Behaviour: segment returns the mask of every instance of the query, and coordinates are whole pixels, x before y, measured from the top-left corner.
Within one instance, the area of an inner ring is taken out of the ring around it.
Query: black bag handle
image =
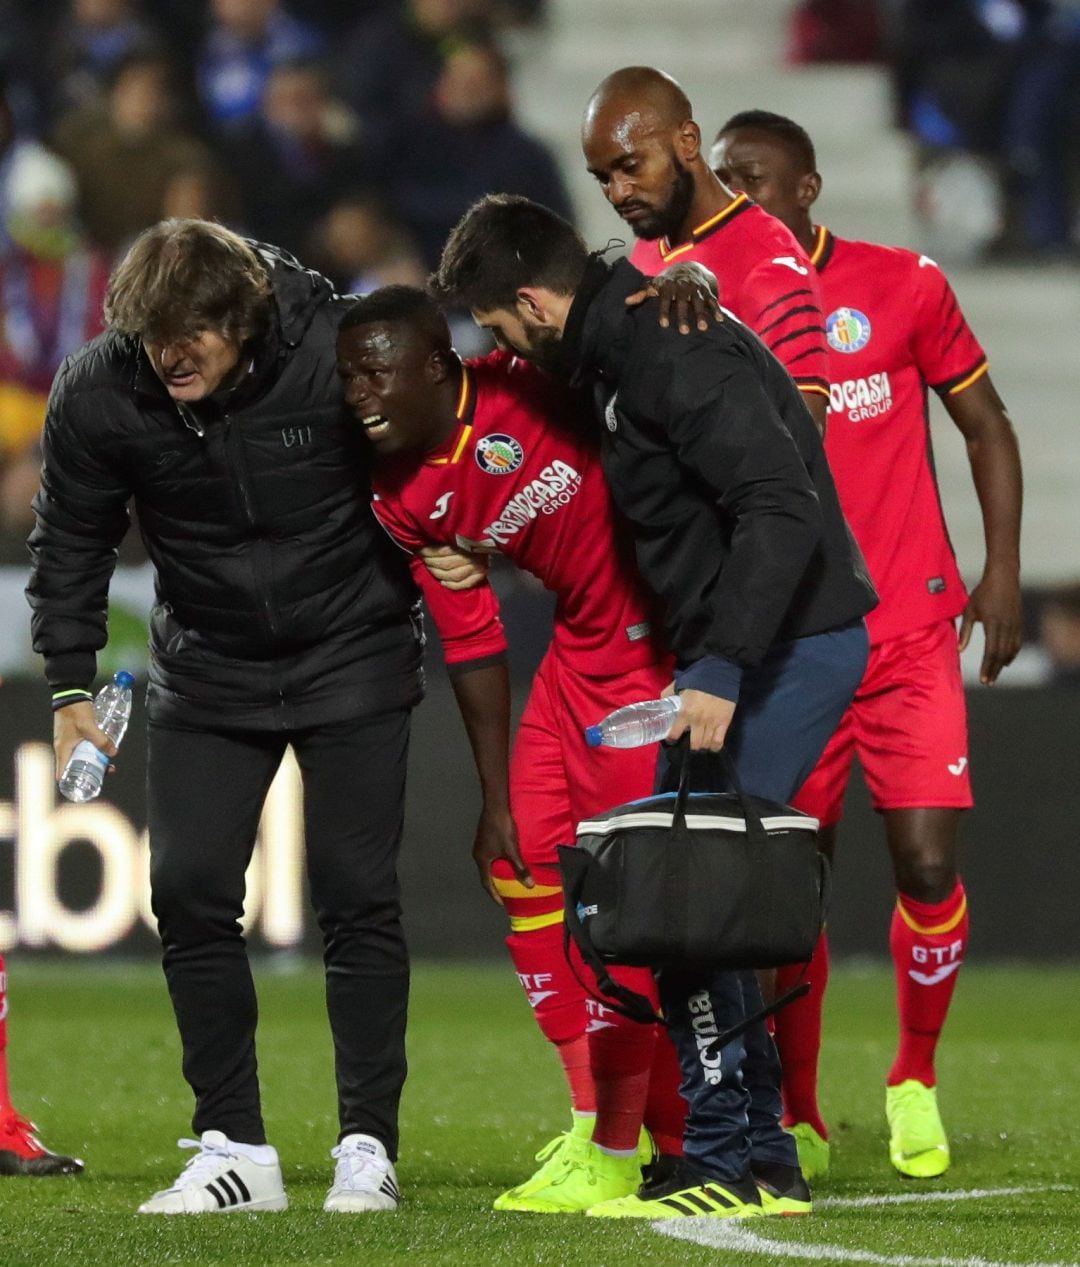
[[[761,818],[743,787],[737,773],[734,761],[725,747],[718,753],[726,780],[739,802],[746,825],[748,839],[759,846],[765,842],[766,834]],[[694,754],[690,751],[688,734],[684,734],[676,743],[669,747],[680,754],[680,778],[675,801],[672,826],[673,831],[685,829],[687,805],[690,793],[690,768]]]

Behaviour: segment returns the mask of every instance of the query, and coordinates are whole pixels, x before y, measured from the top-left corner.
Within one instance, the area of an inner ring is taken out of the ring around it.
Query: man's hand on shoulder
[[[680,334],[690,333],[692,319],[698,331],[706,331],[712,322],[723,322],[723,314],[719,304],[717,279],[707,268],[696,262],[690,261],[673,265],[647,282],[642,288],[626,298],[625,302],[628,307],[635,307],[651,298],[659,299],[659,324],[666,328],[670,323],[673,309]]]
[[[111,757],[116,756],[118,748],[97,725],[92,701],[83,700],[58,709],[54,714],[54,751],[56,759],[56,778],[60,778],[76,745],[86,738],[102,752]]]
[[[690,746],[693,751],[706,750],[716,752],[722,748],[736,708],[736,703],[700,690],[687,689],[680,692],[681,707],[676,716],[666,742],[674,742],[689,731]]]
[[[426,546],[419,551],[420,557],[434,579],[449,590],[465,590],[477,587],[487,581],[490,564],[488,557],[481,554],[470,554],[450,546]]]

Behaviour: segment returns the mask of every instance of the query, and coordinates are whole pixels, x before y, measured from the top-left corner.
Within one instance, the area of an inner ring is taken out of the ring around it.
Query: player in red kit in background
[[[617,753],[587,749],[582,729],[621,704],[659,696],[672,679],[672,662],[652,636],[652,615],[618,535],[597,449],[578,420],[582,405],[562,385],[504,351],[464,365],[453,351],[445,320],[432,300],[420,290],[395,285],[372,293],[345,313],[338,339],[338,362],[348,405],[376,449],[374,511],[392,537],[413,555],[412,569],[442,638],[451,678],[474,752],[485,801],[473,852],[485,889],[505,907],[511,925],[508,948],[541,1030],[557,1049],[571,1091],[575,1127],[541,1154],[538,1174],[497,1199],[496,1209],[567,1213],[637,1189],[652,1147],[641,1131],[643,1118],[664,1153],[679,1153],[685,1112],[675,1054],[667,1039],[589,1000],[563,956],[562,894],[554,846],[571,842],[579,819],[652,792],[656,749]],[[432,579],[418,552],[439,544],[482,555],[498,551],[538,578],[557,598],[553,641],[535,678],[512,754],[509,750],[509,683],[498,603],[490,584],[453,592]],[[656,999],[655,984],[647,969],[619,969],[621,980]]]
[[[11,1101],[8,1084],[7,1057],[7,1029],[8,1007],[6,970],[4,959],[0,954],[0,1176],[21,1175],[40,1177],[58,1175],[72,1175],[83,1171],[83,1161],[54,1153],[44,1147],[34,1134],[36,1128],[16,1110]]]
[[[589,171],[600,184],[608,200],[638,239],[630,258],[633,265],[651,277],[674,263],[695,262],[707,267],[718,279],[720,302],[763,340],[792,376],[819,428],[823,429],[829,394],[824,322],[817,280],[804,250],[790,230],[749,200],[746,194],[727,188],[710,169],[701,150],[701,134],[685,92],[670,76],[649,67],[628,67],[613,73],[600,84],[587,105],[582,131],[582,146]]]
[[[905,1177],[937,1177],[949,1167],[951,1154],[936,1102],[935,1052],[968,941],[967,900],[956,869],[959,815],[972,804],[968,765],[966,710],[958,657],[977,623],[983,623],[986,643],[979,678],[991,685],[1021,647],[1019,548],[1022,485],[1019,451],[1012,425],[990,378],[985,354],[968,326],[948,282],[933,260],[906,250],[837,238],[809,215],[821,188],[812,141],[800,125],[757,109],[734,116],[719,133],[709,160],[726,183],[750,196],[794,231],[817,271],[825,304],[831,384],[826,450],[846,517],[863,552],[881,601],[867,619],[872,646],[868,670],[855,700],[795,804],[822,820],[821,845],[831,856],[853,753],[857,752],[886,832],[898,893],[889,940],[896,971],[900,1046],[886,1081],[891,1163]],[[784,1068],[785,1123],[795,1131],[805,1174],[821,1174],[828,1166],[827,1132],[817,1104],[817,1061],[828,956],[824,936],[811,968],[812,994],[777,1016],[776,1037]],[[961,580],[944,521],[930,453],[927,384],[935,389],[965,439],[983,519],[986,553],[983,577],[968,596]]]

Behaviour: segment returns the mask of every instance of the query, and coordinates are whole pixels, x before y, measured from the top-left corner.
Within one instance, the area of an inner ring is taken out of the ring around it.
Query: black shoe
[[[785,1215],[808,1214],[812,1212],[811,1192],[799,1167],[766,1161],[752,1162],[752,1176],[758,1188],[764,1213],[770,1215]]]

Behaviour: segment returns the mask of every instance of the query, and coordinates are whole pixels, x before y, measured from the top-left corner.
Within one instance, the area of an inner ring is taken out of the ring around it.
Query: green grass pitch
[[[590,1264],[706,1264],[765,1267],[774,1261],[865,1262],[901,1267],[1074,1262],[1080,1257],[1080,1096],[1077,1092],[1080,970],[966,968],[939,1061],[942,1108],[953,1141],[954,1169],[940,1181],[917,1185],[897,1179],[886,1162],[882,1086],[894,1036],[891,976],[885,969],[835,971],[827,1004],[823,1099],[834,1137],[834,1173],[818,1187],[819,1211],[810,1219],[757,1220],[740,1228],[710,1220],[681,1221],[678,1229],[710,1238],[704,1245],[660,1235],[651,1225],[492,1213],[492,1197],[530,1172],[533,1151],[566,1124],[565,1102],[554,1060],[536,1031],[508,965],[420,966],[415,970],[400,1177],[407,1201],[397,1215],[335,1216],[321,1213],[334,1137],[331,1055],[317,968],[258,972],[262,1015],[259,1051],[269,1136],[281,1152],[291,1207],[285,1214],[147,1218],[132,1213],[140,1200],[175,1177],[184,1158],[173,1142],[188,1130],[190,1105],[163,983],[151,967],[30,965],[10,960],[12,1081],[18,1105],[41,1125],[45,1142],[86,1158],[85,1176],[60,1180],[0,1179],[0,1266],[5,1267],[196,1264],[202,1267],[286,1264]],[[918,1199],[882,1205],[879,1198],[899,1196]],[[922,1200],[935,1193],[960,1194],[944,1200]]]

